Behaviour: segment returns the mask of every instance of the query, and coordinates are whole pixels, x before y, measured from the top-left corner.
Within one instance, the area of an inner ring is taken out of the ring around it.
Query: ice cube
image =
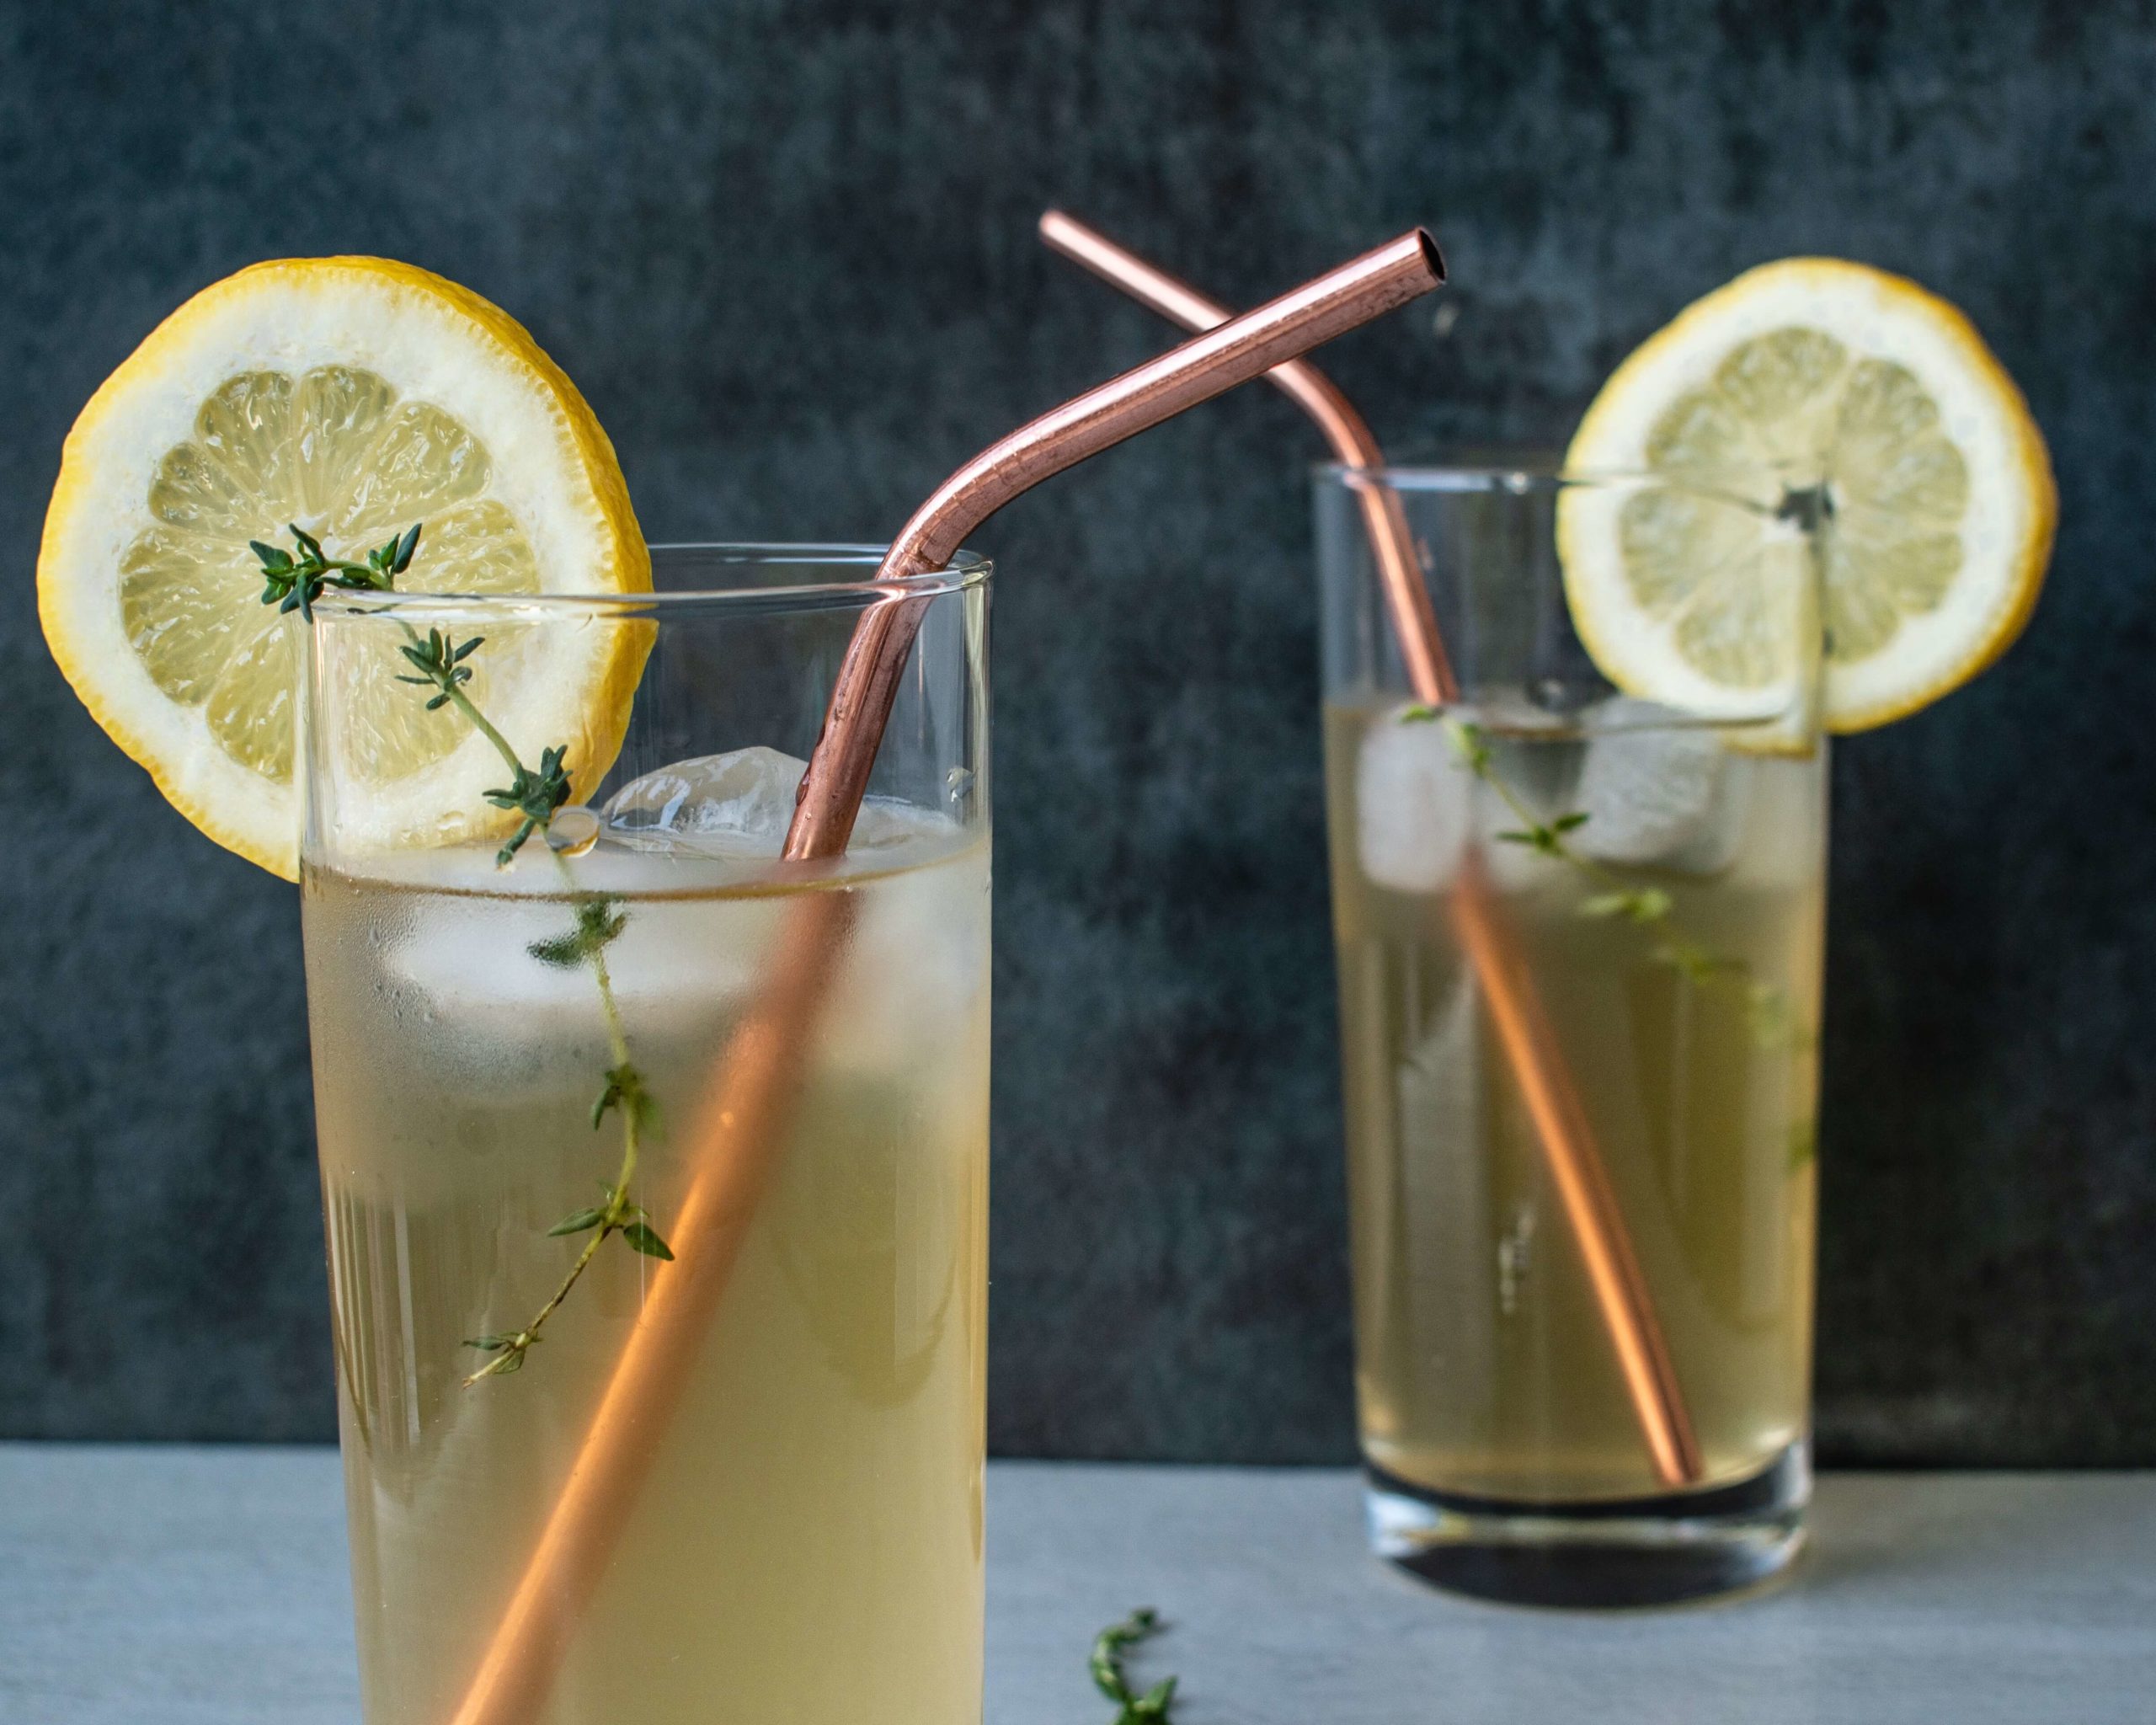
[[[617,791],[603,810],[606,836],[616,843],[646,851],[682,852],[725,861],[770,860],[779,856],[795,809],[796,793],[807,763],[776,749],[757,745],[726,753],[687,759],[644,774]],[[848,846],[849,852],[886,850],[916,839],[941,837],[952,829],[948,820],[894,798],[872,795],[862,799]]]
[[[949,845],[962,831],[957,822],[951,818],[892,797],[868,796],[863,798],[848,845],[849,854],[888,852],[916,841],[938,848]],[[878,867],[884,866],[891,859],[878,857]]]
[[[1645,702],[1620,697],[1599,704],[1588,718],[1591,734],[1572,802],[1588,818],[1570,840],[1576,850],[1598,861],[1622,865],[1649,865],[1700,874],[1719,873],[1732,862],[1743,828],[1746,783],[1713,729],[1673,726],[1669,712]]]
[[[575,932],[574,908],[555,897],[503,894],[477,901],[459,898],[421,900],[378,943],[385,978],[446,1024],[515,1023],[535,1036],[552,1033],[552,1015],[565,1014],[577,1028],[597,1034],[601,1028],[593,974],[589,966],[543,961],[531,949]],[[664,862],[624,853],[596,852],[579,862],[576,885],[585,891],[617,893],[625,925],[607,951],[611,985],[618,1001],[646,1023],[710,1011],[713,1001],[748,987],[774,907],[741,900],[725,915],[696,910],[695,901],[634,897],[639,888],[671,885]]]
[[[1470,838],[1478,843],[1492,879],[1508,889],[1528,889],[1555,865],[1524,846],[1504,841],[1499,835],[1517,829],[1520,820],[1499,797],[1479,793],[1478,782],[1443,721],[1426,717],[1427,709],[1405,705],[1377,715],[1362,741],[1357,763],[1358,850],[1364,874],[1375,884],[1405,893],[1430,893],[1450,885]],[[1520,763],[1492,739],[1498,751],[1497,772],[1516,772]]]
[[[1403,707],[1379,715],[1362,740],[1358,759],[1356,800],[1358,852],[1365,876],[1379,884],[1410,894],[1433,891],[1452,879],[1473,817],[1472,782],[1438,723],[1406,716],[1412,711]]]
[[[796,757],[761,745],[728,752],[691,758],[646,773],[617,790],[602,813],[609,838],[639,849],[665,850],[681,848],[727,858],[768,858],[778,857],[795,809],[795,793],[806,764]]]

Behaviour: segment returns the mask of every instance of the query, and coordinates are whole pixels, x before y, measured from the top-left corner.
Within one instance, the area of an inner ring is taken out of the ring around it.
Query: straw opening
[[[1436,286],[1444,286],[1448,279],[1447,268],[1441,251],[1433,237],[1428,230],[1417,227],[1415,231],[1423,257]]]

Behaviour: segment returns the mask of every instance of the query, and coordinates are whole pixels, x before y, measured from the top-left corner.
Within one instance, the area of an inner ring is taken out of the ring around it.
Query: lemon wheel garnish
[[[611,446],[576,389],[522,328],[486,300],[425,270],[374,258],[334,258],[262,263],[205,289],[174,312],[99,388],[70,432],[45,524],[38,572],[40,622],[56,660],[93,716],[188,818],[216,841],[289,879],[296,877],[298,826],[293,740],[302,622],[260,603],[264,576],[249,541],[290,547],[292,522],[316,536],[331,557],[354,559],[418,521],[424,536],[400,590],[508,595],[649,590],[650,563]],[[347,829],[388,843],[466,822],[475,834],[499,825],[479,792],[504,777],[499,756],[451,709],[429,713],[385,627],[377,652],[345,661],[348,763],[369,793],[364,811],[340,810]],[[649,632],[633,625],[499,630],[472,663],[474,697],[520,747],[565,745],[579,797],[593,788],[619,750]]]
[[[2035,605],[2052,542],[2057,499],[2047,451],[2020,393],[1961,312],[1906,279],[1840,259],[1793,259],[1754,269],[1691,307],[1626,359],[1594,400],[1566,454],[1567,472],[1611,482],[1568,488],[1559,499],[1558,547],[1575,628],[1603,673],[1627,692],[1714,717],[1780,716],[1780,729],[1805,728],[1814,689],[1826,728],[1847,733],[1882,724],[1929,703],[1985,668],[2014,640]]]

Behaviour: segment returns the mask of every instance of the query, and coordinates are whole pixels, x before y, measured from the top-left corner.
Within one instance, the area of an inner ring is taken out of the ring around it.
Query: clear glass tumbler
[[[986,565],[972,559],[907,585],[926,614],[847,854],[825,864],[779,860],[795,788],[854,622],[893,590],[869,588],[874,548],[746,546],[659,548],[654,595],[324,598],[307,662],[305,952],[364,1705],[367,1725],[564,1725],[760,1717],[813,1725],[948,1725],[980,1717],[990,893]],[[536,785],[540,822],[501,867],[532,809],[497,805]],[[547,807],[550,763],[569,777],[567,806]]]
[[[1817,1042],[1822,979],[1827,749],[1817,727],[1818,576],[1801,547],[1777,568],[1753,619],[1760,642],[1737,681],[1621,693],[1596,669],[1568,604],[1566,561],[1638,542],[1673,501],[1646,480],[1561,478],[1550,462],[1321,472],[1315,479],[1328,801],[1348,1153],[1359,1420],[1374,1548],[1428,1580],[1482,1596],[1556,1604],[1639,1605],[1719,1591],[1771,1575],[1797,1548],[1806,1498],[1814,1250]],[[1411,687],[1365,532],[1358,488],[1392,487],[1411,526],[1458,689],[1430,703]]]

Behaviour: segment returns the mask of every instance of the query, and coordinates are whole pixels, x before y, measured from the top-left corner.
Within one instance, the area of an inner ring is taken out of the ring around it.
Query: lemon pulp
[[[1566,459],[1573,473],[1636,481],[1572,491],[1560,500],[1560,550],[1576,625],[1603,671],[1629,692],[1709,713],[1764,710],[1742,697],[1769,692],[1786,702],[1789,727],[1808,726],[1808,700],[1818,697],[1828,727],[1847,731],[1886,722],[1933,701],[1991,662],[2020,629],[2040,586],[2057,506],[2047,457],[2022,398],[1963,317],[1911,282],[1838,259],[1794,259],[1755,270],[1694,306],[1625,362],[1590,407]]]
[[[147,499],[154,522],[130,542],[120,561],[120,597],[127,638],[159,689],[178,705],[204,707],[211,734],[235,761],[276,784],[291,778],[297,624],[259,601],[260,569],[249,541],[283,542],[285,523],[307,527],[331,557],[362,560],[367,548],[415,521],[424,522],[421,551],[407,585],[430,592],[535,593],[540,586],[533,553],[515,516],[483,492],[490,469],[486,451],[454,416],[426,402],[402,401],[387,381],[365,370],[326,366],[298,376],[259,371],[228,378],[200,409],[193,440],[173,446],[160,461]],[[431,765],[463,740],[463,720],[448,709],[429,713],[424,702],[387,698],[371,708],[376,734],[362,740],[367,770],[385,778]],[[381,670],[392,680],[398,671],[386,654]]]

